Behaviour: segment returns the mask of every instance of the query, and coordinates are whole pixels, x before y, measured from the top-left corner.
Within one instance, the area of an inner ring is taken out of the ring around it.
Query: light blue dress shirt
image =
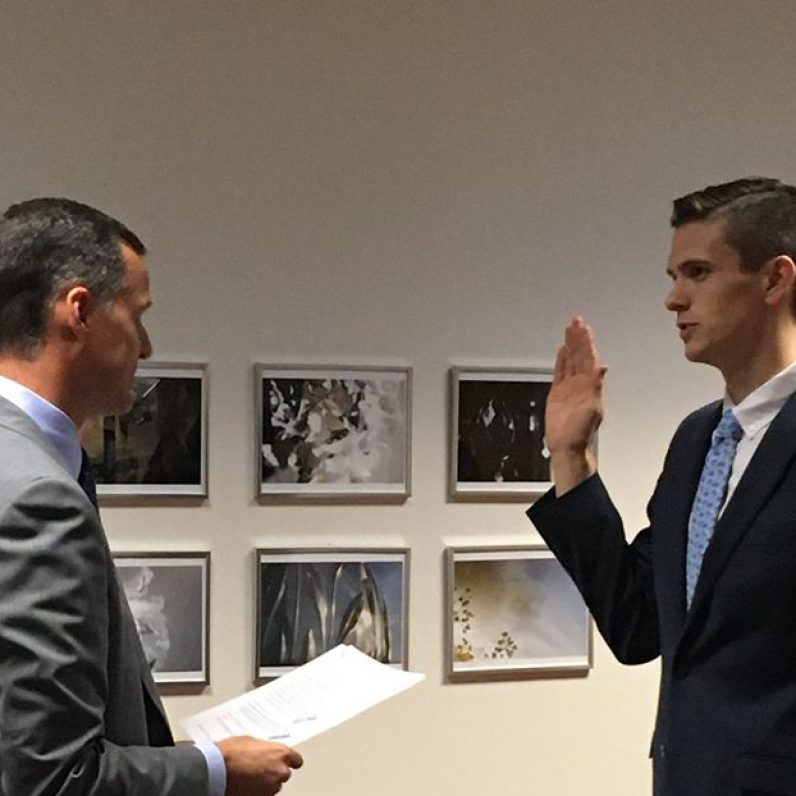
[[[0,376],[0,396],[11,402],[30,417],[56,449],[62,458],[69,472],[77,479],[81,468],[82,452],[77,428],[72,420],[60,409],[26,387],[6,377]],[[216,745],[211,743],[198,743],[197,747],[203,754],[207,762],[208,774],[208,796],[224,796],[226,788],[226,769],[222,753]]]
[[[0,396],[8,400],[24,412],[33,420],[59,453],[71,474],[77,479],[80,471],[82,455],[77,429],[73,421],[64,412],[29,389],[6,377],[0,376]]]

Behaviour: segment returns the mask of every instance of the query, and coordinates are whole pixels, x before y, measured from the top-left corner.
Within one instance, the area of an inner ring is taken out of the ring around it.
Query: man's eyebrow
[[[674,266],[668,265],[665,272],[671,276],[675,275],[677,271],[681,271],[685,268],[689,267],[698,266],[702,267],[711,265],[710,261],[704,259],[692,258],[679,262]]]

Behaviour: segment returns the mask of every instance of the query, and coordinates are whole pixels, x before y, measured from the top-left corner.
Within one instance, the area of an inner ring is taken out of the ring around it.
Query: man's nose
[[[148,334],[145,329],[141,329],[140,338],[140,348],[139,359],[144,360],[148,359],[152,356],[153,348]]]
[[[684,290],[680,282],[675,279],[672,284],[671,288],[665,298],[664,303],[667,310],[675,312],[681,310],[686,306],[687,302]]]

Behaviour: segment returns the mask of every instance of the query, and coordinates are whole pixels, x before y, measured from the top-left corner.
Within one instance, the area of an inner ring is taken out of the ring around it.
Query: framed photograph
[[[587,674],[592,665],[592,633],[590,616],[582,598],[564,569],[545,546],[446,548],[446,644],[447,676],[450,681],[499,680],[546,676]]]
[[[544,439],[544,419],[546,403],[552,380],[552,369],[474,369],[454,367],[451,371],[451,431],[449,493],[452,498],[522,498],[543,494],[551,485],[549,456]]]
[[[182,683],[209,684],[208,647],[209,587],[210,554],[206,552],[175,553],[115,553],[113,557],[119,581],[128,602],[156,683]]]
[[[207,372],[204,364],[147,364],[139,366],[136,374],[134,405],[127,414],[96,419],[81,430],[82,440],[90,458],[99,496],[207,496]]]
[[[405,367],[361,368],[342,366],[310,367],[260,364],[255,367],[257,429],[258,436],[256,469],[260,497],[383,499],[403,500],[410,494],[411,369]]]
[[[288,550],[258,549],[256,553],[256,679],[260,681],[284,674],[342,643],[351,644],[380,662],[407,669],[408,653],[409,549],[324,549]]]

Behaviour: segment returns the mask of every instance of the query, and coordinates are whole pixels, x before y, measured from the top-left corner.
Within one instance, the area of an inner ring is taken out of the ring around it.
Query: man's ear
[[[765,300],[769,305],[774,306],[784,303],[790,308],[794,302],[794,291],[796,291],[796,264],[791,256],[779,255],[767,263],[764,267],[766,272],[765,293]]]
[[[96,305],[96,301],[90,290],[86,286],[77,284],[67,289],[56,302],[56,312],[62,323],[68,327],[74,334],[79,335],[85,332]]]

